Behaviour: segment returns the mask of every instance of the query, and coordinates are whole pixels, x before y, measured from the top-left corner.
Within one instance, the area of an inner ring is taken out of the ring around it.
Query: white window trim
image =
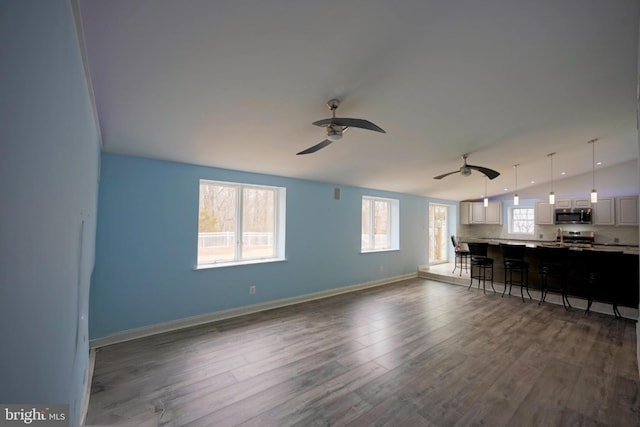
[[[199,265],[196,251],[196,264],[193,270],[198,270],[216,268],[286,261],[285,251],[286,233],[286,188],[282,187],[223,181],[200,179],[199,184],[205,183],[222,186],[227,186],[236,188],[237,193],[235,210],[237,223],[236,230],[242,230],[242,190],[245,188],[266,189],[275,190],[274,225],[274,246],[275,255],[271,257],[239,259],[241,251],[241,245],[236,244],[234,248],[234,260],[223,260],[200,264]],[[196,241],[198,236],[196,233]]]
[[[360,247],[360,253],[368,253],[383,252],[396,251],[400,250],[399,239],[399,200],[395,199],[364,195],[362,196],[361,205],[364,200],[379,201],[389,202],[388,222],[389,244],[389,248],[373,249],[363,249],[361,242]],[[375,213],[373,207],[370,211],[370,227],[374,227],[374,217]],[[361,224],[361,233],[362,231],[362,222]],[[361,217],[362,215],[362,209],[361,211]]]

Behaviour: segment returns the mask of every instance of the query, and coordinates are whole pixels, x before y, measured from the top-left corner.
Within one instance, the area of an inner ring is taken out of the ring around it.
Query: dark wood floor
[[[153,426],[236,426],[330,426],[345,425],[442,426],[462,425],[511,426],[600,426],[639,426],[639,388],[634,321],[578,310],[567,312],[561,306],[492,295],[473,289],[421,279],[412,280],[100,348],[97,352],[87,424]]]

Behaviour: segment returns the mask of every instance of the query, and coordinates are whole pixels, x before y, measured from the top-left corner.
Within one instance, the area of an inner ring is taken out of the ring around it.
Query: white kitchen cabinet
[[[486,220],[486,214],[484,204],[481,202],[475,202],[471,204],[470,221],[471,224],[485,224]]]
[[[483,202],[460,202],[460,224],[466,225],[473,224],[502,224],[502,202],[489,202],[488,207],[485,208]]]
[[[467,202],[461,202],[460,205],[460,214],[459,216],[460,220],[460,224],[465,225],[467,225],[471,223],[470,221],[470,217],[471,203]]]
[[[638,196],[626,196],[624,197],[619,197],[615,199],[616,207],[616,225],[631,226],[638,226]]]
[[[574,199],[576,200],[572,200],[572,207],[575,208],[592,208],[591,200],[589,199]]]
[[[588,208],[592,208],[590,199],[560,199],[556,201],[554,208],[559,209],[571,209]]]
[[[594,225],[615,225],[615,219],[616,221],[614,206],[614,198],[599,198],[597,203],[594,203],[592,209],[593,216],[592,220]]]
[[[485,223],[488,224],[498,225],[503,223],[502,218],[502,202],[490,202],[485,212]]]
[[[553,225],[555,221],[554,220],[554,206],[545,201],[537,201],[535,207],[535,223],[545,225]]]

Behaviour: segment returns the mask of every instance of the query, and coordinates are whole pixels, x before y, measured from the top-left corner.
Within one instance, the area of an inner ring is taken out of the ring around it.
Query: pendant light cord
[[[595,189],[595,143],[597,140],[598,139],[594,139],[589,142],[592,144],[592,188]]]
[[[551,185],[551,192],[553,192],[553,185],[554,181],[553,176],[553,157],[556,153],[555,152],[547,154],[549,155],[547,156],[550,157],[550,161],[551,167],[550,171]]]

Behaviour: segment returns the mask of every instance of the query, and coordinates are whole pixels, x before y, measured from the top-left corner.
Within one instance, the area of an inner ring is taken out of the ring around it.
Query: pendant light
[[[485,176],[485,187],[484,196],[483,205],[485,208],[488,207],[487,187],[487,179]]]
[[[550,153],[546,156],[550,157],[550,161],[551,167],[550,172],[551,170],[551,190],[549,194],[549,204],[554,206],[555,202],[555,195],[553,191],[553,157],[556,153],[554,152]]]
[[[517,168],[519,165],[520,164],[516,164],[514,165],[515,173],[515,192],[513,202],[514,206],[518,206],[519,204],[519,197],[517,191]]]
[[[598,138],[596,138],[589,141],[587,142],[592,145],[592,184],[591,199],[591,203],[597,203],[598,199],[598,195],[595,186],[595,144],[597,140],[598,142]]]

